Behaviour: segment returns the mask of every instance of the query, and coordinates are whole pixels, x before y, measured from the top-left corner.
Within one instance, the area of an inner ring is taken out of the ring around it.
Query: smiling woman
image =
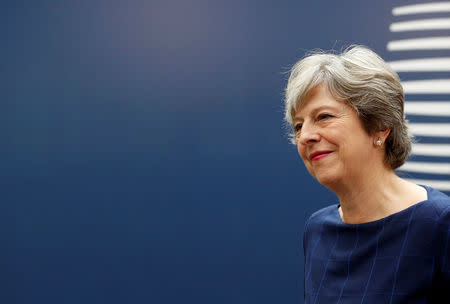
[[[381,149],[374,149],[371,144],[373,139],[365,130],[355,110],[344,102],[335,100],[321,84],[311,89],[294,116],[294,127],[296,131],[296,138],[298,151],[311,175],[315,177],[320,183],[330,188],[345,186],[351,189],[358,181],[353,178],[361,174],[360,170],[368,170],[367,164],[375,164],[374,159],[379,159],[378,163],[383,162],[383,154]],[[386,137],[382,131],[376,138]]]
[[[397,176],[394,170],[405,162],[411,150],[411,142],[404,116],[404,94],[398,75],[374,52],[362,46],[354,46],[340,54],[314,53],[299,61],[292,69],[286,90],[286,120],[292,127],[292,139],[308,171],[322,184],[336,193],[340,203],[318,211],[311,216],[306,226],[304,237],[305,263],[305,303],[408,303],[418,301],[436,303],[449,295],[444,290],[450,283],[450,261],[448,232],[450,228],[450,198],[438,191],[427,186],[416,185]],[[420,277],[410,275],[420,273]]]

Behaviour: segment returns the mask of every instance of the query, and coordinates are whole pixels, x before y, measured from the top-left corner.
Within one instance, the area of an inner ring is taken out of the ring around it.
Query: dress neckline
[[[351,227],[352,226],[356,227],[357,226],[361,226],[365,225],[369,226],[371,225],[375,225],[379,223],[390,219],[396,216],[398,216],[404,213],[406,214],[407,213],[418,206],[429,201],[430,196],[431,192],[431,188],[427,186],[423,185],[418,185],[425,189],[427,193],[427,198],[424,200],[416,203],[404,209],[389,215],[383,218],[372,221],[356,224],[349,224],[344,222],[341,217],[339,211],[340,204],[336,204],[336,208],[335,206],[334,211],[335,216],[337,216],[339,224]]]

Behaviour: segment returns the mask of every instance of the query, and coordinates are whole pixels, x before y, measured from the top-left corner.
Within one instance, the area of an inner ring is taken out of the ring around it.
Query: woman
[[[450,303],[450,197],[430,187],[416,185],[397,176],[394,170],[402,165],[410,154],[411,144],[403,111],[404,103],[403,91],[398,75],[374,52],[362,46],[353,46],[339,55],[323,53],[316,53],[306,57],[293,66],[286,90],[285,118],[293,130],[292,138],[307,169],[320,183],[335,192],[340,203],[315,212],[307,222],[304,236],[305,266],[305,303]]]

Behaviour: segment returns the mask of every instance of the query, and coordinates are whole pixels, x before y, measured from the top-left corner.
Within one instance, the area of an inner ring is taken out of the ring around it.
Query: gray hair
[[[292,67],[285,92],[285,119],[291,128],[291,140],[295,145],[295,135],[293,129],[293,118],[296,111],[301,105],[310,90],[322,83],[335,99],[344,101],[356,111],[366,131],[370,135],[380,131],[391,129],[385,143],[385,163],[393,169],[400,167],[407,159],[411,150],[411,137],[408,132],[407,123],[404,116],[404,96],[399,77],[386,62],[374,52],[366,47],[355,45],[348,48],[340,54],[326,53],[322,51],[315,51],[299,61]]]

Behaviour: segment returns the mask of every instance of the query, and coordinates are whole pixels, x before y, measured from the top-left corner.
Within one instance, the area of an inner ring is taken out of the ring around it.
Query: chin
[[[323,172],[320,174],[313,175],[319,183],[326,187],[331,189],[332,188],[338,184],[339,184],[340,179],[338,175],[331,173],[333,172]]]

